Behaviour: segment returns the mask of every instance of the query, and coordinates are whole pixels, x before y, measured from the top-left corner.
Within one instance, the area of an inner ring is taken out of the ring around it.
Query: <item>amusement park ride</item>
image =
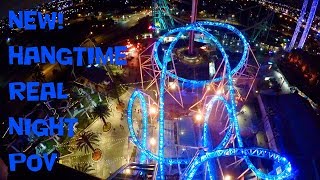
[[[171,15],[170,14],[170,10],[168,6],[168,4],[166,0],[153,0],[153,20],[154,26],[158,28],[160,30],[166,30],[174,27],[174,21]]]
[[[310,29],[314,19],[315,14],[317,9],[318,3],[319,0],[313,0],[310,11],[303,33],[301,37],[298,45],[297,48],[302,49],[308,36],[309,32]],[[310,0],[304,0],[303,6],[301,10],[300,16],[298,19],[296,27],[293,35],[289,45],[287,48],[287,51],[291,51],[294,47],[301,27],[304,20],[307,8],[308,2]]]
[[[138,162],[127,166],[124,168],[153,167],[154,172],[150,175],[151,179],[219,179],[218,177],[225,179],[221,168],[220,159],[233,157],[233,162],[228,164],[238,164],[243,163],[247,164],[247,169],[242,170],[238,178],[242,178],[251,171],[257,178],[266,179],[289,179],[295,177],[295,171],[288,159],[278,153],[271,150],[258,147],[246,147],[240,132],[240,128],[237,115],[240,108],[247,99],[254,86],[255,80],[260,67],[248,42],[242,32],[233,26],[225,23],[206,21],[196,21],[197,9],[197,0],[193,0],[191,23],[174,29],[173,24],[174,19],[170,14],[168,3],[164,0],[153,0],[153,15],[155,27],[166,32],[154,43],[141,53],[139,58],[142,90],[135,90],[129,100],[128,107],[128,123],[131,141],[138,150]],[[195,120],[195,124],[199,129],[196,147],[186,146],[173,142],[176,154],[168,154],[167,149],[172,147],[166,138],[166,124],[170,121],[182,121],[189,116]],[[237,53],[243,53],[238,61],[215,35],[215,31],[228,31],[239,39],[242,49]],[[141,107],[142,123],[140,133],[136,133],[133,124],[133,107],[138,98]],[[217,57],[210,61],[214,73],[206,79],[197,75],[205,69],[198,64],[207,64],[211,56]],[[272,162],[273,170],[267,171],[256,166],[253,159],[267,159]],[[217,140],[212,128],[212,124],[224,122],[224,127],[217,136],[222,136]],[[314,0],[308,21],[307,28],[312,21],[318,0]],[[307,31],[305,28],[299,47],[304,43]],[[173,108],[177,116],[173,118],[167,111]],[[179,73],[176,69],[185,69],[192,71],[188,73]],[[301,16],[305,14],[307,0],[305,1],[302,9]],[[182,155],[187,149],[192,149],[187,157]],[[157,137],[157,143],[149,141],[150,137]],[[198,40],[194,36],[203,37],[204,41]],[[178,106],[171,106],[172,99]],[[301,25],[301,19],[299,19],[297,27]],[[188,44],[182,42],[189,38]],[[156,127],[155,133],[150,127]],[[210,54],[203,51],[210,49]],[[185,101],[192,98],[192,103]],[[111,179],[117,177],[112,175]]]

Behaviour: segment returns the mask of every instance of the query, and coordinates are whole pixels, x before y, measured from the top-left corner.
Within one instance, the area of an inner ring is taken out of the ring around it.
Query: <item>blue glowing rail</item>
[[[240,39],[243,43],[243,54],[237,66],[231,71],[232,75],[239,71],[245,64],[248,55],[248,51],[249,45],[246,40],[245,38],[239,30],[232,26],[231,25],[217,22],[213,22],[206,21],[202,22],[198,22],[192,25],[190,25],[186,27],[177,28],[170,31],[161,37],[159,39],[155,44],[154,49],[154,57],[155,61],[161,70],[162,68],[163,70],[163,65],[160,60],[159,58],[158,51],[160,44],[164,42],[165,37],[167,37],[178,32],[192,31],[196,31],[200,32],[209,37],[210,40],[213,40],[216,45],[219,45],[215,43],[219,41],[215,38],[211,38],[214,37],[206,31],[202,26],[201,28],[202,25],[209,26],[218,27],[222,27],[227,29],[238,35]],[[198,80],[189,80],[178,76],[168,71],[167,70],[167,75],[182,82],[187,82],[195,84],[202,84],[202,85],[206,84],[210,82],[217,82],[221,80],[222,78],[220,77],[210,80],[196,81]],[[175,41],[171,44],[175,45],[177,40],[181,39],[182,33],[179,37],[179,35],[175,37]],[[171,53],[172,49],[166,51]],[[220,43],[220,48],[217,49],[223,48]]]
[[[193,162],[188,173],[184,173],[188,176],[186,177],[182,177],[182,179],[192,179],[194,175],[200,166],[200,165],[204,163],[210,159],[219,157],[236,156],[245,158],[249,156],[263,158],[272,160],[280,164],[280,166],[285,170],[280,173],[281,174],[275,175],[269,175],[264,173],[260,171],[255,172],[258,177],[264,179],[282,179],[290,177],[292,174],[292,168],[290,163],[287,159],[276,153],[267,149],[257,148],[228,148],[230,149],[217,150],[210,152],[209,152],[205,155],[197,157]],[[254,166],[249,164],[250,165],[248,165],[250,169],[255,169],[255,167]]]

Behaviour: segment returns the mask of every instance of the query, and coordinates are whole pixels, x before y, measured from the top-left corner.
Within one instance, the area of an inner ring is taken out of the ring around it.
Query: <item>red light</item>
[[[152,27],[151,24],[148,28],[149,30],[153,28]]]

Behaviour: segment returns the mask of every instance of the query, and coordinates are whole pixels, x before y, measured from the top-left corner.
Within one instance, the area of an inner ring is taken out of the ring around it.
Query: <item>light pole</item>
[[[223,179],[224,180],[232,180],[232,177],[229,175],[225,175]]]

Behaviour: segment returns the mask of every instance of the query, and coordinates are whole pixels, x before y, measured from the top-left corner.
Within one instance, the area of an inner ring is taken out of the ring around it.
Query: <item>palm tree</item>
[[[81,151],[84,149],[85,151],[86,154],[89,150],[90,149],[94,152],[95,150],[93,146],[94,145],[96,146],[98,141],[99,141],[98,135],[92,132],[88,131],[89,132],[84,132],[80,134],[80,136],[76,141],[77,149]]]
[[[105,126],[107,126],[107,121],[106,123],[105,117],[109,117],[110,115],[111,110],[108,105],[100,102],[94,107],[92,114],[96,119],[97,117],[101,118]]]
[[[115,95],[118,103],[118,105],[122,105],[123,103],[120,99],[121,88],[123,87],[120,86],[120,82],[118,80],[117,82],[111,83],[111,93]]]
[[[78,171],[80,171],[84,173],[89,174],[94,170],[92,166],[93,165],[87,164],[78,164],[74,166],[74,170],[75,169]]]

